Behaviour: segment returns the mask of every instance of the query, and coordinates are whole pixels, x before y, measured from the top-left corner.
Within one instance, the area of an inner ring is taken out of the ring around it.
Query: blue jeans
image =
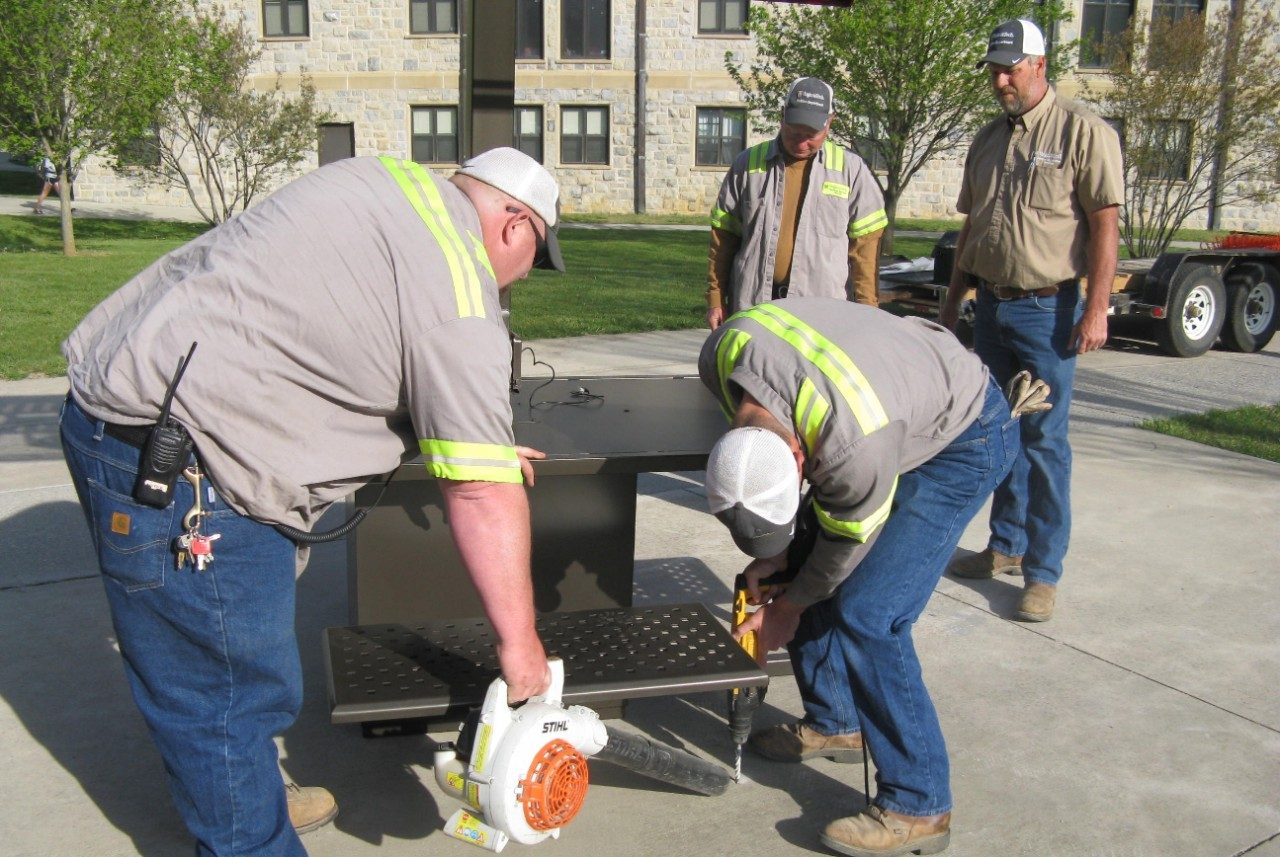
[[[221,533],[214,545],[215,561],[202,572],[176,566],[172,542],[182,531],[182,516],[193,503],[192,485],[180,477],[172,504],[163,510],[139,504],[131,497],[140,450],[104,433],[104,424],[85,413],[69,398],[62,411],[61,432],[64,454],[89,525],[125,670],[135,701],[164,760],[174,802],[197,843],[197,855],[306,855],[290,823],[274,738],[295,721],[302,699],[301,671],[294,631],[296,547],[272,528],[236,513],[219,498],[206,494],[203,505],[212,512],[203,525],[204,534]]]
[[[1061,577],[1071,529],[1070,480],[1072,459],[1068,436],[1068,422],[1076,358],[1070,342],[1071,331],[1082,315],[1078,286],[1071,286],[1052,296],[1000,301],[983,288],[979,290],[974,331],[974,349],[1001,386],[1023,368],[1050,385],[1052,410],[1020,418],[1022,452],[1008,478],[995,491],[992,505],[989,547],[1006,555],[1021,556],[1024,580],[1056,585]]]
[[[805,610],[789,650],[805,709],[805,721],[818,732],[829,735],[861,731],[877,770],[877,806],[913,816],[935,815],[952,809],[948,758],[937,715],[924,684],[911,630],[927,603],[963,531],[1014,462],[1019,448],[1018,429],[1001,391],[990,382],[982,412],[965,431],[934,458],[900,477],[890,516],[870,550],[830,598]]]

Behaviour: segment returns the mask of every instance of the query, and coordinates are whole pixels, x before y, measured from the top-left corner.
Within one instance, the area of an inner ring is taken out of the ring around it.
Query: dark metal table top
[[[703,604],[682,604],[640,608],[615,608],[540,615],[537,628],[549,655],[563,657],[566,668],[564,703],[584,705],[631,698],[767,685],[769,679]],[[491,629],[484,618],[403,624],[371,625],[326,629],[332,722],[339,724],[458,714],[482,702],[486,689],[498,672]]]

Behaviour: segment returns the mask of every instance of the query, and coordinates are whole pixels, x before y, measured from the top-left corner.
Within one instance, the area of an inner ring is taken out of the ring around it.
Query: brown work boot
[[[824,736],[802,722],[776,725],[753,733],[748,740],[748,746],[761,756],[778,762],[799,762],[814,758],[824,757],[839,763],[856,763],[864,760],[864,748],[861,732]]]
[[[955,577],[969,579],[988,579],[1003,574],[1018,575],[1022,573],[1021,563],[1022,557],[1005,555],[988,547],[982,551],[954,561],[948,568],[949,573]]]
[[[836,852],[854,857],[893,857],[906,854],[933,855],[945,850],[949,844],[950,812],[932,816],[909,816],[872,806],[859,815],[838,819],[828,824],[821,835],[822,843]]]
[[[1050,584],[1037,582],[1028,582],[1021,597],[1015,616],[1022,621],[1033,622],[1041,622],[1049,620],[1053,614],[1056,592],[1056,587]]]
[[[290,822],[298,834],[304,834],[319,828],[333,820],[338,812],[336,801],[329,791],[321,787],[301,787],[294,783],[288,781],[285,785]]]

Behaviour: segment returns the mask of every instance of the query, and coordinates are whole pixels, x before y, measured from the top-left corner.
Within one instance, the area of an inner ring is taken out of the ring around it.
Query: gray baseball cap
[[[798,124],[817,129],[823,128],[834,111],[834,92],[830,85],[816,77],[803,77],[792,83],[784,104],[783,121],[788,124]]]

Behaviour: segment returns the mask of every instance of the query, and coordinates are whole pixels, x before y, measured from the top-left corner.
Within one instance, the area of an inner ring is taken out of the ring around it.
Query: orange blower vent
[[[576,748],[562,740],[554,740],[544,746],[531,763],[527,777],[521,783],[521,800],[524,805],[525,818],[531,828],[540,831],[550,831],[567,825],[580,810],[585,800],[589,781],[587,757]]]

